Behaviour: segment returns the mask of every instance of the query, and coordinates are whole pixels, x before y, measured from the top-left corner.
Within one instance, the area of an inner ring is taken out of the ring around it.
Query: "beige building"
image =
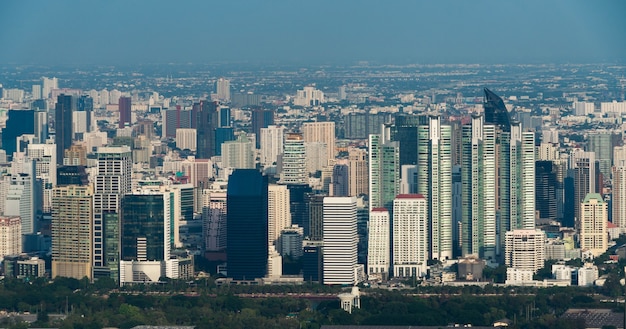
[[[190,128],[177,128],[176,131],[176,144],[177,148],[182,149],[180,150],[188,149],[193,152],[197,151],[196,150],[196,145],[197,133],[196,129]]]
[[[280,236],[281,231],[286,228],[291,226],[290,199],[290,195],[286,185],[268,185],[268,245],[274,245],[276,241]]]
[[[0,262],[6,255],[13,255],[18,254],[22,251],[21,221],[19,216],[12,216],[10,217],[0,216]]]
[[[91,260],[93,252],[92,237],[92,223],[93,208],[92,204],[93,188],[89,186],[84,186],[70,185],[72,186],[57,187],[53,189],[52,228],[52,279],[59,276],[80,279],[86,277],[92,280],[92,271]]]
[[[349,151],[348,163],[349,169],[349,196],[357,196],[368,193],[369,184],[368,175],[369,175],[368,168],[368,158],[367,153],[364,149],[350,148]]]
[[[306,122],[302,124],[302,131],[305,142],[321,142],[327,144],[327,157],[329,164],[335,159],[335,122]]]
[[[588,193],[580,206],[581,219],[579,223],[580,247],[583,251],[587,250],[591,252],[594,257],[603,254],[608,248],[607,221],[608,223],[608,206],[600,194],[594,193]]]

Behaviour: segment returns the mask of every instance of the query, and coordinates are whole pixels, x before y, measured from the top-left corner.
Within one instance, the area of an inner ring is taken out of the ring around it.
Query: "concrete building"
[[[275,245],[280,236],[282,230],[291,226],[290,199],[290,195],[286,185],[272,185],[274,184],[268,186],[268,245]]]
[[[427,266],[427,262],[429,258],[429,241],[428,204],[426,199],[420,194],[406,195],[398,195],[393,201],[393,277],[412,277],[419,278],[426,275]]]
[[[260,128],[260,151],[261,149],[260,162],[263,167],[275,166],[277,163],[279,155],[283,153],[284,135],[284,127],[271,125],[266,128]]]
[[[228,141],[223,143],[221,147],[222,153],[222,168],[235,169],[251,169],[255,168],[255,157],[253,140],[251,142],[245,134],[240,134],[236,141]]]
[[[357,236],[356,197],[325,197],[323,203],[323,283],[327,285],[352,285],[356,283],[355,269],[357,264]]]
[[[302,90],[298,90],[296,95],[292,103],[297,106],[301,106],[305,107],[316,106],[324,103],[325,101],[324,93],[312,86],[305,86]]]
[[[9,217],[4,216],[0,216],[0,262],[5,256],[19,254],[22,250],[22,244],[21,221],[19,216]]]
[[[308,143],[313,142],[318,142],[326,144],[326,158],[329,165],[335,158],[336,153],[335,146],[335,122],[304,122],[301,128],[303,135],[304,141]]]
[[[218,100],[226,102],[230,102],[231,98],[230,82],[231,81],[225,78],[221,77],[217,80],[216,85],[216,92]]]
[[[506,233],[505,260],[505,265],[509,268],[514,268],[520,270],[529,270],[534,273],[538,270],[544,267],[545,257],[545,248],[546,236],[544,232],[540,230],[530,229],[517,229]]]
[[[579,227],[579,233],[580,247],[583,251],[586,250],[590,251],[594,257],[601,255],[608,249],[608,236],[607,232],[608,212],[608,205],[603,199],[601,195],[596,193],[589,193],[580,205],[581,209],[581,215]]]
[[[288,133],[285,140],[280,173],[280,184],[308,184],[308,175],[306,165],[306,150],[302,134],[294,133]]]
[[[368,174],[368,156],[366,150],[355,148],[349,148],[348,151],[349,183],[349,196],[357,196],[369,193],[368,192],[369,179]]]
[[[188,149],[193,152],[196,152],[197,133],[196,129],[188,128],[177,128],[176,131],[176,147],[182,150]]]
[[[391,243],[390,228],[391,224],[389,211],[384,208],[375,208],[370,211],[369,218],[367,265],[368,264],[367,272],[369,280],[384,280],[388,279],[389,275],[391,251]]]

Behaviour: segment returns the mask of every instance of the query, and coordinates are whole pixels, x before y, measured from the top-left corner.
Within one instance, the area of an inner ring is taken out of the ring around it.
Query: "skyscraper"
[[[218,79],[216,83],[216,87],[217,97],[220,101],[229,102],[231,98],[230,82],[229,80],[222,77]]]
[[[393,230],[393,273],[394,277],[413,277],[418,278],[422,277],[426,274],[427,264],[429,257],[429,241],[428,203],[422,195],[416,194],[411,195],[398,195],[393,202],[393,218],[392,222]]]
[[[266,128],[260,128],[260,146],[261,153],[260,162],[262,166],[266,167],[271,166],[276,164],[278,160],[278,156],[283,153],[284,135],[284,127],[271,125]]]
[[[0,259],[4,259],[5,256],[18,254],[22,252],[22,244],[21,221],[19,216],[0,216]]]
[[[536,209],[539,219],[546,223],[557,220],[557,166],[551,161],[536,161]]]
[[[320,142],[326,144],[327,156],[327,162],[335,159],[335,122],[306,122],[302,124],[302,130],[305,143],[306,142]]]
[[[291,226],[291,220],[289,191],[286,185],[269,185],[268,190],[268,244],[275,244],[280,235],[282,230]]]
[[[213,102],[201,101],[197,107],[197,120],[196,124],[197,134],[197,148],[196,157],[200,159],[208,159],[216,154],[216,149],[215,132],[219,122],[219,116],[217,110],[217,103]]]
[[[374,134],[369,136],[369,206],[370,210],[374,208],[383,208],[392,209],[393,200],[400,190],[399,142],[390,142],[387,132],[382,134]]]
[[[616,147],[614,150],[614,165],[612,168],[612,194],[611,199],[612,221],[618,228],[626,228],[626,148],[622,147]]]
[[[255,168],[255,155],[253,142],[249,140],[246,134],[241,133],[238,137],[236,141],[229,141],[225,142],[221,145],[222,163],[223,168],[242,169],[251,169]]]
[[[349,179],[349,196],[360,196],[368,193],[369,184],[368,169],[368,156],[366,150],[354,148],[349,148],[348,153]]]
[[[357,239],[356,197],[325,197],[323,203],[323,283],[329,285],[352,285],[356,283],[355,278],[355,269],[357,262]]]
[[[391,249],[391,236],[390,232],[391,222],[389,211],[384,208],[375,208],[370,212],[368,237],[367,272],[369,280],[386,280],[389,276]]]
[[[70,185],[70,186],[57,187],[53,189],[52,221],[52,278],[59,277],[69,277],[77,279],[87,278],[92,279],[93,234],[92,230],[93,188],[89,186]]]
[[[397,115],[395,123],[395,134],[394,139],[400,143],[400,165],[413,165],[417,163],[417,154],[416,152],[417,148],[418,130],[417,128],[420,123],[421,117],[416,115],[408,115]]]
[[[143,191],[139,194],[128,194],[123,197],[121,209],[120,256],[122,261],[162,261],[169,260],[173,241],[171,229],[173,223],[172,200],[171,192],[151,192]]]
[[[601,174],[608,179],[610,176],[612,163],[614,142],[615,137],[621,139],[621,136],[610,133],[611,132],[599,132],[588,134],[588,140],[587,151],[594,152],[596,161],[598,162],[599,168],[598,168]]]
[[[72,114],[76,107],[76,100],[73,96],[62,94],[58,96],[55,111],[55,135],[56,153],[57,165],[63,165],[64,151],[69,149],[72,144],[73,131]]]
[[[12,159],[14,153],[17,149],[16,139],[20,136],[26,134],[35,134],[35,111],[31,110],[8,110],[8,116],[5,127],[2,130],[2,149],[6,151],[7,158],[8,160]]]
[[[606,252],[608,248],[608,236],[607,232],[608,214],[608,206],[600,194],[594,193],[588,193],[580,206],[581,217],[579,225],[580,247],[583,250],[589,251],[596,257]]]
[[[451,155],[452,143],[452,128],[448,125],[441,125],[441,117],[433,116],[428,118],[428,125],[417,126],[417,193],[423,195],[428,203],[428,212],[430,240],[430,258],[440,260],[451,259],[453,255],[452,237],[453,233],[452,210],[452,159]]]
[[[345,164],[335,164],[333,167],[333,172],[331,182],[331,196],[335,196],[340,197],[344,196],[349,196],[349,167]]]
[[[282,160],[282,166],[280,176],[280,182],[283,184],[308,184],[308,174],[306,170],[306,159],[305,157],[306,151],[302,134],[294,133],[287,133],[284,143],[284,148]]]
[[[94,183],[94,205],[93,210],[94,214],[93,227],[94,236],[93,240],[93,264],[94,278],[109,277],[118,280],[119,253],[119,231],[120,223],[119,219],[121,199],[126,194],[131,193],[132,155],[129,146],[98,148],[96,153],[97,163],[97,171]]]
[[[568,176],[572,177],[574,185],[573,198],[572,202],[570,203],[574,210],[575,225],[578,226],[580,220],[582,215],[580,205],[588,194],[596,192],[596,168],[595,153],[582,151],[581,149],[574,149],[570,155],[570,162]]]
[[[267,274],[268,256],[268,179],[255,169],[236,169],[231,175],[228,182],[227,195],[227,232],[228,276],[236,280],[252,280],[263,277]]]
[[[258,108],[252,109],[251,117],[252,131],[256,136],[260,136],[261,128],[266,128],[270,126],[270,125],[274,125],[274,112],[271,110]],[[260,148],[261,142],[260,138],[256,138],[256,149]]]

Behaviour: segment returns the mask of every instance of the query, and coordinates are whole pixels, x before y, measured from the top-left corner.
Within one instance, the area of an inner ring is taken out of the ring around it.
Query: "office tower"
[[[260,161],[262,166],[267,167],[272,166],[276,164],[278,160],[278,156],[283,153],[284,135],[284,127],[271,125],[266,128],[260,128],[260,148],[261,152]]]
[[[462,246],[462,256],[473,255],[480,257],[495,258],[496,235],[496,130],[494,125],[485,125],[482,116],[473,114],[471,124],[463,126],[462,139],[461,195],[462,199],[462,230],[460,239]]]
[[[22,244],[21,221],[19,216],[0,216],[0,259],[4,259],[5,256],[19,254],[22,250]]]
[[[48,138],[49,134],[48,115],[47,111],[35,111],[34,116],[34,132],[37,142],[41,144],[45,143]]]
[[[238,137],[236,141],[230,141],[223,143],[221,147],[222,152],[222,168],[243,169],[251,169],[255,168],[255,155],[253,143],[246,135],[242,133]]]
[[[265,277],[267,273],[268,257],[268,179],[255,169],[236,169],[229,178],[227,192],[227,232],[228,276],[236,280],[252,280]]]
[[[401,165],[401,177],[402,177],[401,181],[400,194],[416,194],[418,189],[417,184],[417,165]]]
[[[366,139],[371,134],[379,133],[381,125],[392,122],[391,114],[384,112],[375,113],[375,114],[367,112],[363,113],[356,113],[352,112],[344,116],[344,134],[343,138],[350,139]]]
[[[92,280],[92,255],[93,251],[92,230],[93,188],[89,186],[71,185],[69,186],[57,187],[53,188],[52,221],[52,278],[61,277],[70,277],[81,280],[85,277]]]
[[[306,151],[302,134],[296,133],[287,133],[284,143],[284,149],[282,159],[282,166],[280,176],[280,182],[283,184],[308,184],[308,174],[306,170]]]
[[[390,142],[386,134],[374,134],[369,136],[369,206],[370,210],[374,208],[383,208],[392,209],[393,200],[400,190],[399,142]]]
[[[6,151],[7,158],[12,160],[13,153],[17,151],[17,138],[22,135],[35,133],[35,111],[31,110],[8,110],[8,116],[5,127],[2,130],[2,149]]]
[[[326,159],[330,165],[330,161],[335,159],[335,122],[304,122],[301,128],[305,142],[318,142],[326,144],[327,155]]]
[[[29,144],[27,148],[27,159],[30,161],[34,161],[36,178],[41,181],[43,193],[43,212],[48,214],[51,210],[52,200],[52,188],[57,185],[57,173],[56,146],[53,144]]]
[[[322,91],[318,90],[314,87],[310,86],[306,86],[301,90],[297,90],[297,94],[294,98],[293,103],[296,106],[301,106],[306,107],[319,105],[325,102],[324,94]]]
[[[302,264],[302,269],[303,277],[304,281],[311,282],[320,282],[322,277],[323,262],[322,261],[322,249],[321,242],[317,242],[310,241],[303,247]]]
[[[38,85],[32,85],[32,92],[31,92],[33,101],[34,100],[37,100],[43,98],[41,97],[42,91],[42,86],[37,84]]]
[[[200,111],[202,103],[194,103],[191,110],[185,110],[179,105],[175,106],[174,108],[161,110],[162,126],[162,137],[168,137],[172,138],[176,137],[176,130],[180,128],[196,128],[197,126],[198,114]]]
[[[543,231],[536,229],[516,229],[506,233],[505,242],[505,265],[510,268],[514,268],[520,270],[526,270],[535,273],[540,269],[544,268],[545,264],[545,252],[546,236]]]
[[[94,278],[110,277],[118,281],[119,252],[119,224],[120,204],[123,196],[131,192],[132,156],[130,147],[126,146],[98,148],[96,153],[97,167],[94,183],[94,218],[93,223],[94,241],[93,264]]]
[[[426,274],[427,264],[429,257],[429,242],[428,203],[426,199],[421,195],[417,194],[411,195],[398,195],[393,201],[392,229],[393,239],[393,277],[412,277],[417,278],[422,277]]]
[[[343,197],[350,196],[349,191],[349,169],[348,165],[344,164],[337,164],[333,166],[332,180],[331,181],[330,196]]]
[[[290,200],[289,195],[289,191],[285,185],[268,185],[268,244],[274,245],[280,236],[282,230],[291,226]]]
[[[462,228],[463,210],[462,204],[463,200],[462,195],[463,186],[462,184],[461,165],[454,165],[452,169],[452,207],[453,229],[453,249],[455,257],[460,257],[462,254],[462,239],[463,235]]]
[[[274,112],[271,110],[257,108],[252,110],[251,117],[252,132],[257,136],[260,136],[261,128],[266,128],[270,126],[270,125],[274,125]],[[260,148],[261,142],[260,138],[256,138],[256,149]]]
[[[557,165],[550,161],[537,161],[535,166],[536,174],[536,210],[538,217],[542,224],[546,224],[557,220]]]
[[[323,284],[330,285],[352,285],[357,283],[355,280],[355,269],[357,262],[357,229],[356,206],[356,197],[325,197],[323,203]]]
[[[310,232],[308,195],[312,193],[312,189],[309,185],[303,184],[287,184],[287,186],[289,193],[291,220],[292,224],[297,225],[303,228],[305,236],[309,236]]]
[[[366,150],[354,148],[349,148],[348,151],[349,183],[349,196],[358,196],[367,194],[369,186],[368,167],[368,156]]]
[[[450,126],[441,124],[441,117],[431,115],[428,119],[428,125],[420,125],[416,128],[418,132],[417,143],[417,193],[423,195],[428,203],[428,216],[430,240],[430,255],[431,259],[443,260],[452,258],[453,249],[452,244],[453,227],[452,218],[452,159],[451,155],[452,141],[452,130]],[[409,176],[403,179],[408,180]]]
[[[222,155],[221,152],[222,145],[226,142],[235,140],[234,128],[230,127],[217,127],[215,133],[216,151],[215,155],[220,156]]]
[[[204,238],[204,250],[212,253],[223,252],[227,246],[227,207],[227,199],[226,184],[213,183],[209,188],[202,190],[202,196],[203,200],[202,205],[203,234]]]
[[[58,96],[55,111],[55,135],[56,153],[57,165],[63,165],[64,152],[72,145],[73,129],[72,114],[76,107],[76,99],[70,95],[62,94]]]
[[[176,147],[182,150],[188,149],[193,152],[197,151],[196,150],[196,133],[197,135],[196,129],[188,128],[180,128],[176,130]]]
[[[367,259],[367,272],[369,280],[386,280],[389,276],[391,249],[391,239],[390,230],[391,224],[389,212],[386,208],[375,208],[370,212],[369,219],[368,246]]]
[[[128,126],[132,125],[131,118],[132,99],[129,97],[120,97],[118,102],[119,116],[119,128],[123,128],[128,125]]]
[[[229,102],[231,98],[230,82],[229,80],[222,77],[217,80],[216,85],[217,97],[220,101]]]
[[[307,222],[309,226],[309,230],[304,234],[309,236],[310,240],[315,241],[323,241],[323,201],[325,197],[324,195],[307,194],[306,198],[308,213],[308,218]]]
[[[405,114],[401,115],[397,115],[395,122],[395,131],[394,140],[399,142],[400,146],[400,165],[414,165],[417,163],[418,131],[417,127],[420,125],[420,117],[416,115],[410,115]]]
[[[499,233],[502,240],[505,232],[511,229],[535,229],[535,147],[534,132],[527,131],[523,133],[520,124],[515,121],[511,123],[510,148],[509,176],[510,200],[510,219],[504,222]],[[505,164],[499,163],[500,169]],[[504,159],[501,155],[500,162]],[[505,186],[501,182],[500,187]]]
[[[196,107],[197,119],[196,119],[197,139],[197,148],[196,157],[200,159],[208,159],[215,155],[216,151],[215,132],[219,121],[216,102],[201,101]],[[192,128],[194,128],[192,124]]]
[[[59,88],[58,81],[59,80],[55,77],[52,78],[42,77],[42,97],[48,99],[46,98],[50,98],[50,94],[52,90],[57,89]]]
[[[595,258],[608,250],[608,235],[607,231],[608,215],[608,206],[600,194],[594,193],[588,193],[580,206],[581,216],[579,226],[580,249],[584,251],[590,251]]]
[[[158,282],[161,277],[179,278],[178,259],[170,257],[173,240],[172,232],[173,228],[172,196],[171,192],[149,191],[143,191],[133,194],[128,194],[123,197],[121,205],[119,232],[119,281],[121,285],[128,283],[135,283]]]
[[[37,216],[40,210],[40,203],[41,183],[36,179],[35,172],[35,165],[32,161],[27,161],[23,164],[23,168],[17,173],[12,174],[9,179],[9,184],[4,202],[4,216],[19,216],[21,220],[21,231],[23,235],[32,234],[37,232]]]
[[[607,179],[610,177],[612,163],[614,142],[615,137],[621,140],[621,136],[617,135],[617,136],[609,132],[597,132],[588,134],[588,142],[586,151],[595,153],[595,158],[598,163],[598,168],[603,177]]]
[[[86,171],[84,166],[62,166],[57,168],[57,186],[80,185],[85,185],[89,184],[88,175]]]
[[[612,168],[612,194],[611,199],[612,223],[621,229],[626,228],[626,147],[620,146],[622,147],[615,147],[613,157],[614,165]]]
[[[281,230],[279,241],[277,244],[280,249],[279,251],[282,256],[288,256],[292,259],[297,260],[301,258],[303,253],[303,228],[294,225]]]
[[[581,149],[574,149],[570,154],[570,161],[568,175],[569,177],[573,178],[573,199],[568,204],[574,208],[574,222],[577,226],[581,218],[581,210],[580,206],[587,194],[596,192],[596,168],[595,153],[582,151]]]
[[[218,113],[219,111],[219,122],[218,127],[230,127],[232,126],[231,113],[231,109],[228,107],[220,107]]]
[[[86,132],[90,132],[93,130],[92,123],[93,117],[94,103],[94,99],[87,95],[83,95],[78,98],[77,110],[81,112],[85,112],[86,120]]]
[[[329,160],[327,157],[327,144],[320,142],[305,142],[305,154],[307,173],[314,174],[319,171],[323,171],[329,164]]]

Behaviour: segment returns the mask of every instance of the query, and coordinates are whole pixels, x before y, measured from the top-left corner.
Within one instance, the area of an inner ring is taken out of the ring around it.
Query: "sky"
[[[3,0],[0,6],[0,64],[26,64],[45,65],[74,64],[133,65],[145,63],[238,63],[348,64],[363,61],[385,64],[478,63],[490,64],[527,63],[575,63],[626,62],[626,0],[585,1],[581,0],[454,0],[386,0],[189,0],[185,1],[161,0],[119,0],[69,1]]]

